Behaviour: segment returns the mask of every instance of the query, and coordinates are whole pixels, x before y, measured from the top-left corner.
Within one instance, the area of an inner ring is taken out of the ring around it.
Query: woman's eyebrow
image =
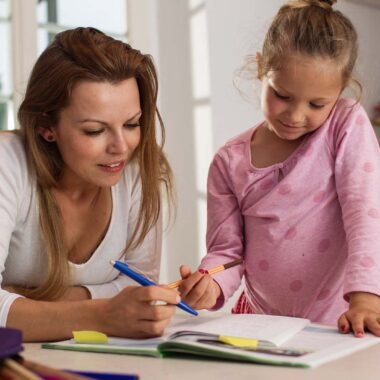
[[[129,119],[126,121],[131,121],[138,117],[140,117],[142,115],[142,111],[137,112],[134,116],[133,116]]]
[[[107,122],[94,118],[84,118],[86,119],[81,119],[76,122],[78,123],[82,123],[91,122],[95,123],[104,124],[104,125],[108,124]],[[126,121],[127,122],[129,122],[133,120],[142,115],[142,111],[140,111]]]

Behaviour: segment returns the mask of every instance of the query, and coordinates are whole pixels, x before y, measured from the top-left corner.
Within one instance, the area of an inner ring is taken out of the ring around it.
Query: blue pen
[[[114,267],[114,268],[118,270],[122,273],[126,275],[131,278],[138,283],[143,286],[147,286],[156,285],[154,282],[133,270],[125,263],[120,261],[111,261],[111,263]],[[196,316],[197,315],[198,315],[197,311],[196,311],[184,302],[180,301],[176,306],[185,311]]]

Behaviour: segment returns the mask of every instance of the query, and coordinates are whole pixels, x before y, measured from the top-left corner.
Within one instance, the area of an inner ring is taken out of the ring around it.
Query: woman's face
[[[115,84],[104,82],[97,82],[85,81],[77,83],[74,87],[70,99],[70,104],[60,112],[58,124],[51,128],[53,139],[56,143],[63,159],[62,183],[72,186],[93,186],[110,187],[120,180],[124,168],[140,141],[140,128],[139,121],[141,114],[139,91],[135,78],[131,78]]]

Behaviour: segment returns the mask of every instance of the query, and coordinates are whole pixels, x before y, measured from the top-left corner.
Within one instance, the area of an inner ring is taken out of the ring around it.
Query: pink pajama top
[[[255,168],[251,162],[250,144],[255,132],[255,127],[228,142],[216,154],[210,168],[208,182],[208,199],[207,254],[202,261],[201,268],[210,268],[243,257],[244,264],[213,275],[222,290],[222,295],[213,309],[219,309],[239,287],[243,276],[246,284],[245,297],[254,313],[305,317],[315,322],[334,324],[348,306],[344,297],[351,292],[359,291],[380,295],[380,157],[379,146],[369,119],[362,107],[351,100],[340,99],[335,106],[324,124],[317,130],[306,136],[300,146],[283,162],[264,168]]]

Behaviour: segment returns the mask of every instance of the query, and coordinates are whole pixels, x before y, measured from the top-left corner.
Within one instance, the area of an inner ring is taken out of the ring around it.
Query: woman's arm
[[[87,288],[83,286],[73,286],[68,288],[65,292],[59,299],[59,301],[76,301],[87,300],[91,299],[91,295]]]
[[[73,286],[68,288],[64,294],[57,300],[60,301],[77,301],[91,299],[91,295],[87,288],[83,286]],[[19,289],[18,288],[17,290],[15,286],[4,286],[2,289],[10,293],[12,293],[17,294]]]
[[[108,335],[132,338],[142,338],[162,335],[171,318],[175,311],[175,304],[179,302],[179,297],[176,291],[155,286],[148,287],[132,286],[124,289],[115,297],[108,299],[73,301],[59,301],[55,302],[37,301],[24,298],[18,298],[12,304],[8,313],[7,326],[22,330],[24,342],[37,341],[46,341],[67,339],[72,337],[72,331],[79,330],[93,330],[102,332]],[[152,305],[153,301],[162,301],[168,305]]]

